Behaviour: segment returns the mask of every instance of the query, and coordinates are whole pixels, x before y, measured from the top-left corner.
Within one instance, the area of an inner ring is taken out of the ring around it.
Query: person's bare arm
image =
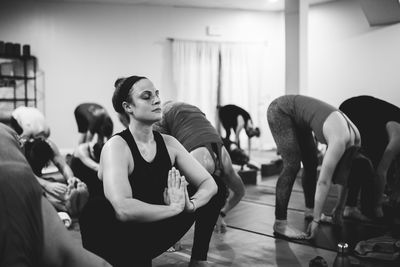
[[[110,201],[115,211],[117,218],[121,221],[127,221],[148,222],[160,220],[174,216],[182,212],[185,203],[184,196],[184,191],[173,192],[172,194],[178,195],[178,199],[176,199],[167,205],[156,205],[147,203],[134,198],[133,199],[131,187],[128,178],[129,174],[134,170],[134,164],[130,150],[125,141],[120,136],[115,136],[106,143],[103,148],[100,161],[99,178],[103,181],[103,185],[106,198]],[[174,182],[168,183],[177,188],[177,179],[173,178]]]
[[[61,154],[58,148],[51,140],[47,139],[46,142],[48,142],[53,151],[53,156],[52,161],[54,164],[58,169],[63,176],[66,182],[69,184],[71,179],[76,179],[78,178],[74,178],[74,175],[71,169],[66,162],[64,158]]]
[[[74,155],[82,161],[82,163],[91,169],[97,172],[99,168],[99,164],[90,157],[88,149],[89,149],[89,144],[91,143],[82,143],[84,144],[80,144],[76,149],[74,153]]]
[[[310,234],[309,238],[313,238],[315,236],[319,220],[320,220],[322,212],[332,181],[332,177],[336,167],[340,159],[344,153],[347,145],[350,140],[350,133],[347,126],[347,122],[341,114],[336,112],[330,115],[324,123],[323,128],[323,132],[328,144],[326,152],[324,156],[316,188],[314,206],[313,220],[310,225]],[[344,205],[339,201],[344,201],[346,197],[342,196],[337,201],[336,207],[340,207]],[[341,215],[342,215],[342,211],[336,210]]]
[[[191,198],[195,205],[196,209],[203,206],[208,203],[211,198],[216,194],[218,189],[216,184],[210,173],[192,156],[189,153],[173,136],[163,135],[164,140],[171,154],[172,152],[172,157],[175,157],[175,161],[176,165],[179,170],[185,177],[188,182],[193,185],[197,188],[196,192]]]
[[[338,141],[330,144],[327,150],[322,163],[321,168],[320,174],[318,179],[315,197],[314,218],[318,219],[321,215],[324,204],[329,191],[332,180],[332,177],[337,164],[343,154],[345,150],[345,143]]]
[[[231,159],[224,146],[222,149],[222,162],[224,170],[224,175],[221,177],[226,185],[233,193],[228,199],[227,203],[225,205],[220,211],[226,214],[227,213],[238,204],[243,197],[245,193],[245,187],[241,178],[233,168],[232,164]]]

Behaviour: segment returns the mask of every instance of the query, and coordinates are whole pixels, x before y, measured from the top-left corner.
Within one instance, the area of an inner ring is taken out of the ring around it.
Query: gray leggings
[[[305,204],[307,208],[314,208],[314,197],[316,188],[318,160],[317,155],[317,148],[316,143],[310,128],[301,128],[297,126],[290,116],[281,110],[280,106],[287,103],[278,99],[272,102],[269,107],[267,113],[267,117],[270,129],[277,146],[278,153],[281,155],[283,162],[283,169],[278,179],[276,186],[276,200],[275,217],[279,220],[286,220],[288,204],[294,183],[298,172],[300,168],[300,164],[302,161],[304,170],[302,176],[302,183],[305,199]]]

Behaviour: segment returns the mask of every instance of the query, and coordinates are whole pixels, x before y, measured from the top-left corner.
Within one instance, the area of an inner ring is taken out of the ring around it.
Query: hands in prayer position
[[[187,209],[185,208],[191,204],[185,202],[190,202],[187,191],[187,184],[185,177],[180,175],[180,171],[173,167],[168,174],[168,187],[164,191],[164,201],[166,205],[172,206],[179,210],[180,212]]]

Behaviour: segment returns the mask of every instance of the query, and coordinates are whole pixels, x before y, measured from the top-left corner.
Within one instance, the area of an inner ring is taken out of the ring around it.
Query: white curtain
[[[177,91],[177,101],[183,101],[197,106],[202,110],[213,125],[217,126],[217,114],[216,109],[217,103],[218,79],[221,78],[220,99],[220,105],[234,104],[243,108],[251,114],[254,125],[260,127],[261,133],[261,138],[252,138],[252,148],[264,148],[265,140],[265,135],[270,135],[266,119],[267,101],[266,96],[269,89],[267,83],[268,76],[267,63],[267,48],[265,44],[229,43],[202,42],[179,40],[173,40],[172,45],[173,78]],[[247,141],[243,130],[243,140],[241,143],[242,148],[247,148]],[[219,53],[221,56],[221,71],[219,68]]]
[[[216,110],[219,67],[219,43],[187,41],[174,40],[172,44],[172,52],[173,74],[174,84],[177,90],[177,101],[182,101],[197,106],[204,112],[211,123],[215,126],[216,118]]]
[[[257,148],[262,148],[264,143],[263,138],[266,134],[266,115],[267,105],[265,96],[268,89],[267,81],[268,77],[267,64],[267,48],[265,44],[225,43],[221,45],[221,105],[234,104],[248,111],[252,118],[254,126],[260,127],[261,133],[261,138],[252,138],[252,149]],[[241,136],[241,147],[247,148],[247,139],[243,130]]]

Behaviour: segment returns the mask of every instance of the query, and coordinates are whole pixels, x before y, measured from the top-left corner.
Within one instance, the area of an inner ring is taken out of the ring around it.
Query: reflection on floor
[[[275,187],[277,175],[269,177],[261,177],[260,170],[257,179],[257,185],[246,185],[246,197],[227,216],[228,231],[223,234],[214,232],[210,245],[208,260],[211,266],[233,266],[237,267],[246,266],[279,266],[283,267],[296,266],[309,266],[309,261],[317,256],[323,257],[331,267],[336,256],[334,249],[339,239],[349,241],[351,248],[361,235],[367,238],[381,235],[389,230],[382,226],[371,224],[362,225],[356,222],[346,222],[346,227],[339,231],[331,226],[321,226],[321,230],[314,243],[306,241],[296,242],[275,238],[272,232],[272,225],[274,221]],[[190,259],[193,235],[193,227],[182,239],[182,250],[174,252],[166,252],[153,260],[153,267],[182,266],[187,266]],[[305,231],[307,224],[303,217],[304,201],[300,179],[297,179],[291,197],[288,214],[288,220]],[[253,161],[263,164],[277,158],[275,151],[252,151],[251,156]],[[376,267],[387,266],[400,266],[399,262],[363,261],[351,256],[352,266],[372,266]],[[336,193],[334,189],[330,191],[325,211],[331,210]],[[74,237],[80,242],[79,228],[74,230]]]

